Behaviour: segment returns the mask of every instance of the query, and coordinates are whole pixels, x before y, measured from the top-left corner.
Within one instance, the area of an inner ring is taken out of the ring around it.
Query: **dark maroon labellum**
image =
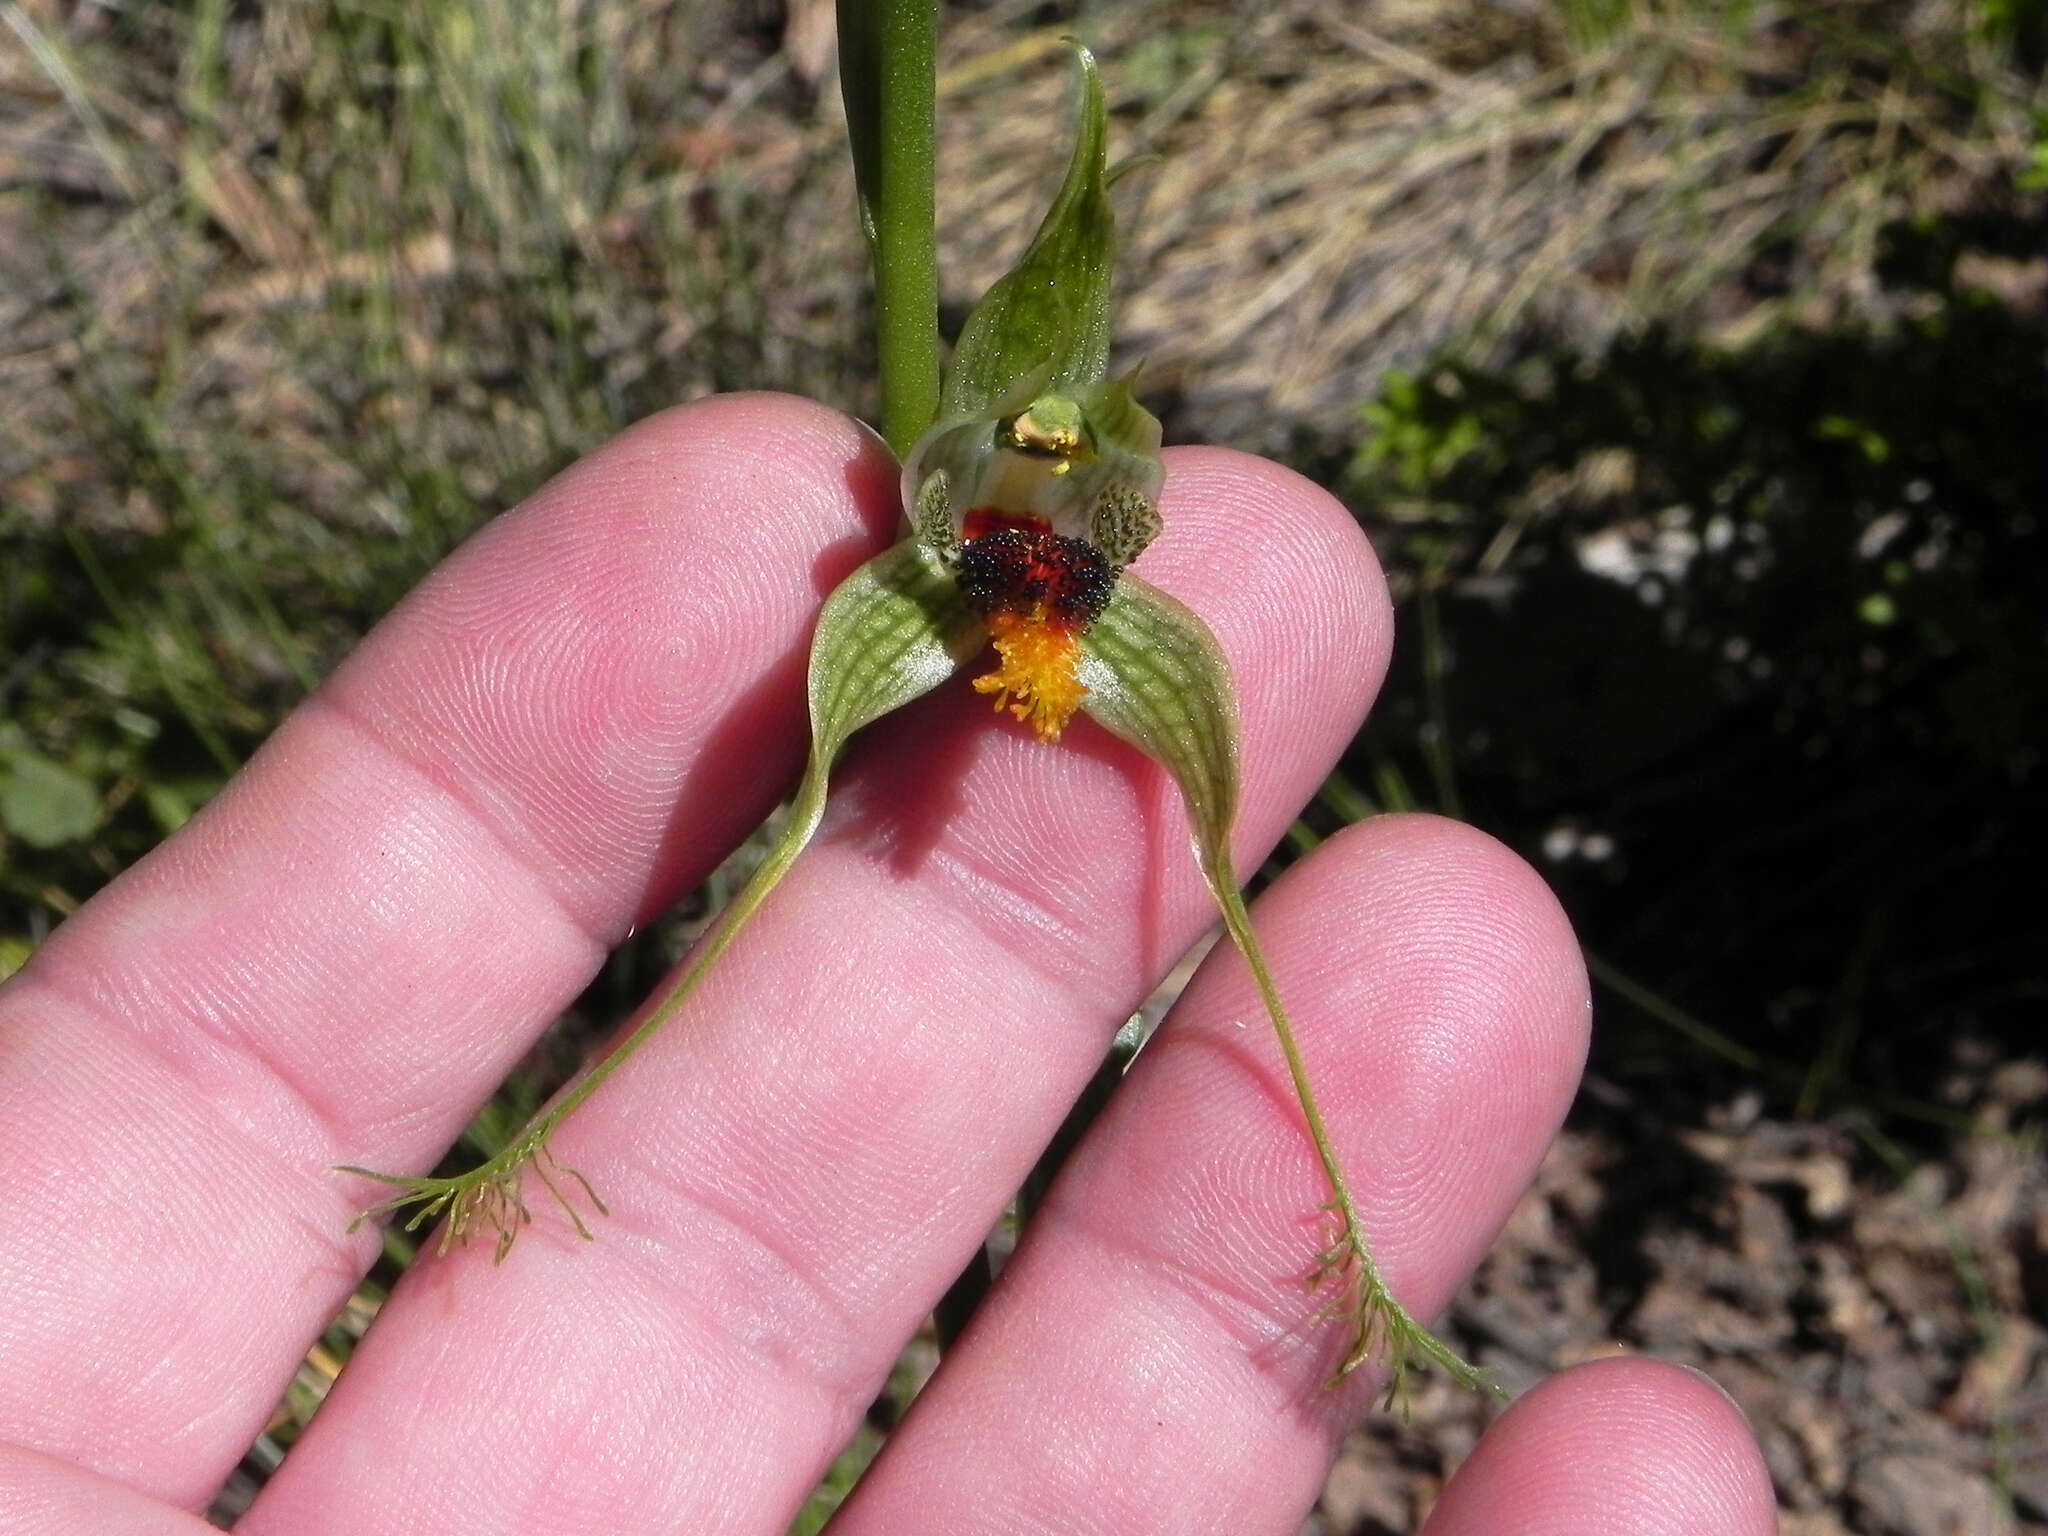
[[[1007,613],[1078,629],[1086,628],[1108,605],[1116,574],[1096,549],[1084,540],[1015,528],[1002,528],[965,542],[957,559],[956,572],[962,591],[984,616]]]

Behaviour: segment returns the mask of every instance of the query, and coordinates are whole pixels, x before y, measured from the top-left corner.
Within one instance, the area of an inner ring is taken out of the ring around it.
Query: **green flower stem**
[[[1340,1301],[1351,1327],[1351,1342],[1330,1381],[1333,1386],[1383,1350],[1387,1366],[1386,1399],[1399,1403],[1405,1389],[1411,1351],[1419,1352],[1462,1386],[1503,1395],[1499,1387],[1415,1320],[1393,1295],[1371,1253],[1353,1199],[1330,1138],[1291,1024],[1250,923],[1226,848],[1212,846],[1203,861],[1204,872],[1228,932],[1251,971],[1283,1053],[1303,1117],[1332,1195],[1328,1207],[1339,1223],[1338,1237],[1320,1256],[1308,1279],[1312,1290],[1331,1278],[1356,1286],[1356,1297]]]
[[[935,419],[940,393],[935,197],[936,0],[837,0],[841,73],[863,222],[875,267],[877,340],[882,435],[900,459]]]

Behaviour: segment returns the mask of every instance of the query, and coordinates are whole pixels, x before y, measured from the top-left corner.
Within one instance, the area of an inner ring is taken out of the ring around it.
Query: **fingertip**
[[[23,1189],[46,1181],[73,1200],[38,1286],[71,1299],[10,1344],[0,1428],[176,1498],[239,1455],[300,1351],[353,1281],[339,1238],[356,1185],[320,1170],[338,1162],[409,1168],[429,1164],[545,1025],[586,987],[610,945],[703,876],[764,815],[803,760],[805,654],[822,594],[895,534],[895,466],[856,422],[805,400],[764,395],[706,400],[659,413],[570,467],[441,562],[192,823],[65,924],[8,996],[61,1076],[15,1073],[0,1158]],[[140,1208],[164,1234],[147,1297],[103,1261]],[[109,1443],[90,1387],[133,1364],[132,1433]],[[101,1337],[108,1300],[177,1324]],[[278,1219],[252,1228],[219,1197],[228,1188],[268,1201]],[[50,1212],[30,1202],[1,1244],[44,1227]],[[133,1134],[140,1104],[156,1132]]]
[[[25,1536],[37,1532],[91,1532],[98,1536],[204,1536],[215,1528],[201,1518],[71,1462],[16,1445],[0,1443],[0,1529]]]
[[[538,868],[550,888],[590,931],[611,938],[663,906],[717,860],[801,756],[804,652],[821,597],[896,535],[895,464],[872,434],[847,416],[791,395],[750,394],[707,398],[653,414],[568,468],[445,560],[352,656],[319,696],[401,757],[462,790],[507,849]]]
[[[1335,496],[1298,473],[1264,459],[1226,449],[1186,446],[1167,450],[1162,509],[1164,532],[1134,566],[1135,573],[1190,605],[1209,624],[1230,660],[1247,743],[1290,714],[1290,701],[1315,698],[1348,735],[1380,689],[1393,648],[1393,612],[1383,572],[1358,522]],[[1255,804],[1266,791],[1261,754],[1246,753],[1246,803]]]
[[[1437,962],[1463,976],[1462,986],[1495,986],[1513,1007],[1500,1016],[1522,1029],[1501,1072],[1522,1075],[1540,1062],[1546,1079],[1567,1096],[1575,1089],[1590,1042],[1590,988],[1582,952],[1567,913],[1547,880],[1511,847],[1468,823],[1432,813],[1391,813],[1344,829],[1329,841],[1341,849],[1357,839],[1362,856],[1348,878],[1367,883],[1398,877],[1411,897],[1418,930]],[[1474,956],[1485,961],[1482,969],[1470,964]]]
[[[557,476],[504,520],[576,521],[579,511],[601,525],[636,514],[676,525],[693,539],[722,522],[767,561],[786,551],[777,546],[787,538],[803,553],[847,532],[848,503],[872,540],[893,539],[901,516],[896,465],[885,444],[864,424],[832,408],[799,396],[769,392],[715,395],[672,406],[644,418]],[[723,508],[706,516],[707,502]]]
[[[1259,922],[1270,938],[1270,959],[1321,1072],[1333,1127],[1352,1164],[1379,1256],[1411,1303],[1433,1312],[1490,1243],[1570,1107],[1589,1039],[1585,973],[1568,920],[1545,881],[1509,847],[1465,824],[1435,815],[1381,815],[1331,836],[1262,898]]]
[[[1425,1536],[1461,1536],[1482,1532],[1506,1536],[1687,1536],[1706,1530],[1730,1536],[1769,1536],[1777,1530],[1774,1492],[1762,1455],[1740,1409],[1710,1378],[1681,1366],[1638,1358],[1616,1358],[1579,1365],[1547,1380],[1514,1403],[1452,1480],[1425,1526]]]
[[[959,1521],[989,1485],[1009,1489],[1006,1517],[1020,1529],[1294,1529],[1336,1443],[1365,1408],[1376,1371],[1361,1372],[1352,1391],[1322,1390],[1348,1338],[1300,1286],[1326,1230],[1313,1216],[1327,1192],[1284,1061],[1264,1028],[1264,1007],[1242,958],[1221,947],[1203,964],[1045,1200],[998,1289],[853,1504],[849,1530],[889,1530]],[[1252,915],[1377,1261],[1407,1307],[1432,1315],[1473,1265],[1528,1182],[1570,1101],[1584,1045],[1584,980],[1567,924],[1541,879],[1508,849],[1463,825],[1430,816],[1381,816],[1329,839],[1259,897]],[[1078,1443],[1115,1446],[1117,1506],[1104,1509],[1091,1462],[1077,1463],[1027,1428],[1056,1419]],[[975,1476],[958,1469],[962,1426],[972,1426]]]

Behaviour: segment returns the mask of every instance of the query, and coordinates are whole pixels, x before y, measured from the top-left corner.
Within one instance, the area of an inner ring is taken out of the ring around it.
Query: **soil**
[[[1760,1440],[1777,1489],[1785,1536],[2013,1536],[2048,1531],[2048,1333],[2041,1324],[2048,1273],[2048,1181],[2037,1138],[2048,1073],[2040,1061],[1987,1062],[1968,1049],[1941,1098],[1979,1114],[1985,1130],[1893,1174],[1886,1145],[1841,1126],[1764,1119],[1750,1094],[1687,1121],[1592,1079],[1504,1234],[1453,1307],[1451,1332],[1514,1393],[1577,1361],[1630,1352],[1685,1363],[1709,1373],[1740,1404]],[[1438,1382],[1417,1392],[1410,1423],[1376,1415],[1347,1442],[1305,1536],[1389,1536],[1417,1529],[1445,1480],[1498,1410]]]

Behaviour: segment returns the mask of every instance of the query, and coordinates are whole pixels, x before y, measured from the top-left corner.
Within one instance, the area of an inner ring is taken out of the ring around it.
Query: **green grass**
[[[13,431],[0,447],[0,703],[16,730],[12,775],[92,794],[97,814],[43,819],[29,787],[0,800],[0,933],[29,944],[202,802],[382,611],[472,527],[641,414],[709,389],[820,382],[772,335],[746,281],[769,211],[739,180],[689,168],[676,141],[697,102],[661,82],[688,81],[700,52],[690,23],[632,7],[502,3],[439,7],[293,6],[230,25],[223,5],[130,7],[96,38],[69,38],[10,6],[41,67],[12,80],[24,108],[70,108],[90,178],[116,196],[81,209],[50,179],[8,185],[0,285],[29,299],[11,318],[16,370],[0,391]],[[171,144],[134,131],[141,112],[173,112],[185,131]]]

